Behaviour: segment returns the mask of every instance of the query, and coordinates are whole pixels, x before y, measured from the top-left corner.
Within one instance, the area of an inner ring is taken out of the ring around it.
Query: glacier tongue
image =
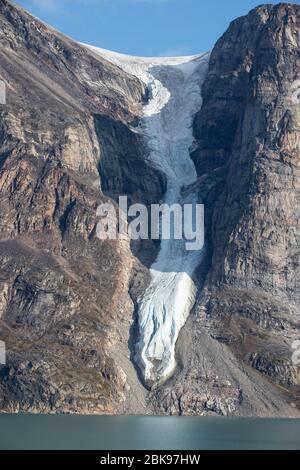
[[[129,73],[136,76],[148,86],[151,98],[145,107],[141,125],[150,150],[150,158],[153,165],[165,174],[167,182],[167,189],[164,202],[170,205],[177,203],[196,203],[196,196],[190,195],[182,197],[182,188],[196,181],[197,175],[193,162],[190,157],[190,149],[194,141],[192,126],[193,117],[202,105],[201,88],[207,70],[209,54],[205,54],[198,56],[162,58],[142,58],[128,56],[89,46],[92,50]],[[139,336],[136,351],[136,359],[147,385],[152,386],[164,381],[173,373],[176,365],[175,356],[175,346],[180,331],[186,321],[195,301],[196,287],[193,280],[193,274],[200,262],[202,253],[198,251],[186,251],[185,240],[176,240],[171,238],[171,240],[162,240],[159,254],[150,271],[152,280],[138,304]]]

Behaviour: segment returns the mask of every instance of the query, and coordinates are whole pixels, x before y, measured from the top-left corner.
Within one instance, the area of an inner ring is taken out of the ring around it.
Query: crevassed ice
[[[201,88],[207,70],[209,54],[187,57],[155,58],[144,58],[128,56],[89,46],[95,52],[129,73],[136,76],[146,84],[150,92],[150,100],[143,108],[144,116],[140,125],[151,151],[150,156],[152,164],[166,175],[167,189],[165,196],[165,202],[170,205],[176,203],[197,203],[196,198],[193,194],[182,197],[182,188],[196,181],[197,176],[194,164],[190,157],[190,149],[194,141],[192,125],[194,115],[202,107]],[[163,382],[173,373],[176,365],[175,356],[175,346],[180,331],[186,321],[195,301],[196,288],[193,279],[193,274],[201,261],[201,251],[186,251],[185,240],[162,240],[159,254],[150,271],[152,280],[138,304],[139,337],[136,349],[136,361],[141,369],[146,385],[151,386]]]

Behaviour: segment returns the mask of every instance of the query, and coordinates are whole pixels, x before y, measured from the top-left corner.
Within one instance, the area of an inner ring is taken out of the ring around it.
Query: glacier
[[[196,169],[190,155],[191,149],[194,143],[192,124],[195,113],[199,111],[202,105],[201,88],[207,72],[209,57],[209,53],[185,57],[163,57],[147,58],[129,56],[91,46],[85,45],[102,57],[118,66],[128,73],[135,76],[145,83],[149,92],[149,101],[143,108],[143,115],[140,125],[140,129],[150,150],[149,158],[152,165],[166,176],[167,186],[164,201],[168,206],[176,203],[185,204],[197,204],[196,195],[182,190],[197,181]],[[150,388],[164,382],[173,374],[176,367],[175,348],[178,336],[188,317],[195,303],[196,287],[193,276],[197,266],[201,263],[202,251],[186,251],[185,240],[176,240],[172,236],[170,240],[161,240],[160,250],[156,260],[150,270],[151,279],[149,285],[138,302],[138,319],[139,335],[137,343],[135,360],[143,376],[144,382]]]

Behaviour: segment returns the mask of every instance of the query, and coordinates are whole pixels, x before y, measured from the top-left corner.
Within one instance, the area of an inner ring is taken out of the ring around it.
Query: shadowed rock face
[[[262,6],[232,23],[212,52],[208,74],[203,90],[203,107],[195,117],[194,131],[199,147],[192,154],[200,180],[193,186],[206,207],[206,258],[199,268],[199,298],[194,312],[181,332],[177,345],[177,371],[169,382],[149,392],[142,387],[130,360],[130,347],[137,341],[132,318],[134,308],[128,290],[136,301],[149,281],[147,268],[155,259],[155,247],[150,243],[135,244],[134,249],[140,260],[134,257],[127,242],[100,242],[95,235],[97,206],[126,193],[133,202],[160,202],[165,190],[165,178],[147,164],[148,152],[138,134],[132,130],[138,123],[146,93],[145,86],[136,78],[53,30],[5,0],[0,0],[0,78],[7,87],[7,105],[0,105],[0,339],[7,344],[7,364],[0,367],[0,409],[7,411],[105,413],[121,412],[206,415],[299,416],[298,410],[288,404],[298,404],[299,366],[292,365],[292,342],[299,337],[299,171],[300,7],[295,5]]]

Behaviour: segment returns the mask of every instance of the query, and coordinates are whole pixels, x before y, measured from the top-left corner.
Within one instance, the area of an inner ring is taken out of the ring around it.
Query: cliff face
[[[145,89],[138,80],[54,31],[8,2],[0,0],[0,78],[6,83],[7,105],[0,105],[0,199],[1,209],[0,242],[1,275],[0,288],[0,339],[6,342],[8,363],[0,371],[0,408],[9,411],[46,411],[115,412],[123,397],[127,377],[110,355],[110,350],[119,337],[118,328],[129,331],[133,308],[128,293],[132,257],[127,243],[101,242],[95,235],[97,205],[111,195],[126,193],[132,198],[149,202],[161,198],[164,180],[141,160],[144,151],[137,135],[129,129],[138,119]]]
[[[300,5],[261,6],[234,22],[212,51],[208,74],[203,87],[203,105],[194,122],[194,133],[198,145],[192,155],[200,180],[194,187],[206,208],[206,257],[198,271],[199,298],[177,343],[177,371],[167,383],[147,392],[139,381],[130,356],[136,333],[133,317],[134,307],[128,292],[136,299],[148,284],[148,268],[157,254],[152,242],[136,243],[101,241],[96,238],[96,210],[99,203],[113,200],[126,193],[133,202],[156,203],[162,199],[166,180],[147,163],[148,151],[135,129],[148,92],[139,80],[89,50],[54,31],[6,0],[0,0],[0,79],[6,83],[7,105],[0,105],[0,267],[0,339],[6,342],[7,364],[0,367],[0,411],[106,413],[129,412],[206,415],[299,416],[299,366],[292,364],[292,342],[299,337],[299,225],[300,175],[299,144],[300,110]]]
[[[215,178],[215,193],[209,224],[211,264],[200,303],[219,332],[220,338],[230,341],[237,356],[281,384],[300,385],[300,368],[292,363],[292,343],[300,335],[299,299],[300,227],[299,223],[300,173],[300,107],[300,9],[298,5],[280,4],[260,7],[234,22],[216,45],[212,53],[208,75],[203,88],[203,106],[194,123],[199,146],[193,157],[200,175],[210,172],[210,178],[221,173],[223,179]]]
[[[299,106],[300,86],[300,6],[287,4],[260,6],[247,15],[234,21],[212,51],[207,77],[202,89],[203,105],[193,124],[198,146],[192,155],[199,177],[198,188],[199,198],[206,206],[206,258],[199,271],[199,279],[205,279],[204,284],[199,284],[199,300],[180,337],[176,348],[180,367],[170,383],[154,392],[154,399],[161,411],[173,414],[204,414],[268,416],[299,416],[299,399],[300,367],[292,362],[292,344],[300,336],[299,297],[299,244],[300,136],[299,132],[300,120]]]

